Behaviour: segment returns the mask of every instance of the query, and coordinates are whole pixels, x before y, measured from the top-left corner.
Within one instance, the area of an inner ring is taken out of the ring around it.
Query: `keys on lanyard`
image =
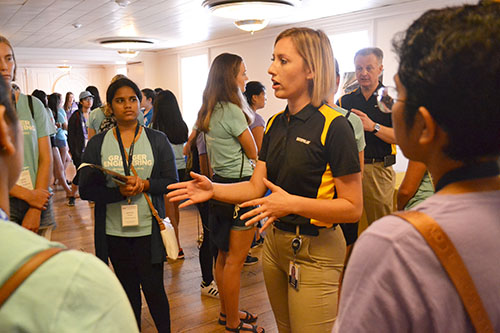
[[[297,291],[299,290],[300,280],[300,265],[296,263],[296,258],[297,254],[300,250],[302,245],[302,239],[299,232],[299,227],[297,224],[296,229],[296,234],[295,238],[291,241],[291,246],[293,253],[293,260],[289,264],[288,281],[291,287]]]

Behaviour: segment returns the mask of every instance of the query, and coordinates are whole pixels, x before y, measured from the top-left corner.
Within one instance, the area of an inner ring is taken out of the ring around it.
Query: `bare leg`
[[[221,295],[221,312],[225,311],[227,320],[226,327],[236,328],[240,324],[239,305],[240,281],[242,268],[251,245],[254,233],[254,228],[248,230],[242,231],[231,230],[230,237],[229,251],[224,265],[222,274],[223,278],[222,282],[223,288],[223,292]],[[219,287],[219,281],[217,281]]]
[[[60,154],[57,148],[53,146],[52,150],[53,156],[53,173],[55,178],[58,182],[59,185],[61,185],[66,193],[67,198],[68,197],[72,195],[72,191],[66,182],[66,178],[65,171],[63,168],[63,165],[61,159]]]

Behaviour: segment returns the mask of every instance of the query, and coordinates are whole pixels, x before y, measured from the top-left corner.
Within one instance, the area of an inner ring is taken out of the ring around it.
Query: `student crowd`
[[[382,84],[383,51],[375,47],[361,49],[353,56],[358,87],[335,101],[340,71],[325,32],[308,28],[289,28],[276,37],[269,72],[275,97],[286,100],[288,105],[266,122],[256,111],[266,106],[266,90],[260,82],[248,81],[243,57],[223,52],[211,64],[197,120],[190,137],[174,94],[167,90],[142,89],[122,74],[111,79],[104,104],[96,87],[90,86],[80,94],[76,104],[72,93],[47,95],[39,90],[25,96],[14,83],[16,68],[14,49],[6,37],[0,37],[0,161],[2,167],[0,197],[0,331],[51,332],[138,332],[141,327],[141,289],[158,332],[171,332],[169,302],[164,286],[164,263],[167,257],[154,212],[171,220],[176,233],[180,259],[184,256],[178,237],[179,209],[196,203],[205,232],[200,250],[201,294],[220,299],[219,323],[228,332],[264,332],[257,315],[241,309],[239,302],[240,278],[243,266],[258,262],[249,252],[252,247],[263,245],[262,265],[267,292],[279,332],[500,332],[500,267],[494,264],[500,255],[500,129],[499,97],[500,83],[500,2],[483,0],[476,4],[427,11],[392,42],[400,63],[391,88]],[[79,196],[94,203],[95,256],[72,250],[34,234],[40,230],[55,226],[52,199],[54,182],[63,187],[71,207]],[[396,143],[410,161],[394,207]],[[370,227],[358,238],[358,224],[364,209]],[[72,181],[67,180],[65,169],[71,160],[78,171]],[[29,264],[37,269],[19,277]]]

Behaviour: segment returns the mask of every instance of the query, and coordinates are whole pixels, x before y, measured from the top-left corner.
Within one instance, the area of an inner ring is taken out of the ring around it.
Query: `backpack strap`
[[[34,112],[33,101],[33,97],[31,95],[27,95],[28,99],[29,108],[33,119],[34,119]]]
[[[474,327],[477,332],[494,332],[493,326],[486,311],[472,279],[461,257],[452,242],[447,235],[433,218],[421,212],[415,211],[407,211],[403,212],[399,211],[392,214],[399,217],[413,225],[417,231],[421,234],[433,251],[450,278],[458,293]]]
[[[39,252],[33,256],[26,262],[13,274],[10,277],[0,288],[0,308],[24,281],[42,264],[53,256],[60,252],[66,250],[63,248],[54,247]]]

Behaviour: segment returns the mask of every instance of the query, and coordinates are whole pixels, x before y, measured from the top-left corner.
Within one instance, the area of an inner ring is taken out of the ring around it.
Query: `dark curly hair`
[[[400,61],[398,72],[399,79],[407,92],[404,117],[408,127],[412,127],[419,106],[426,107],[436,122],[448,135],[448,143],[444,150],[445,154],[454,160],[468,162],[473,162],[483,157],[500,155],[500,113],[498,109],[500,104],[500,3],[484,1],[478,5],[469,5],[428,11],[415,21],[403,35],[392,42]]]

